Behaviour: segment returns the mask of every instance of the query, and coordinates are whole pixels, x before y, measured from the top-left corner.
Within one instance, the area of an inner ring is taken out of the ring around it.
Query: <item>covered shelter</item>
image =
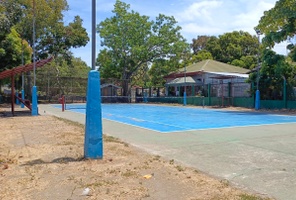
[[[118,86],[110,83],[106,83],[104,84],[103,84],[100,86],[101,90],[101,95],[104,96],[110,96],[108,97],[114,96],[118,96],[118,90],[122,88]]]
[[[15,78],[14,80],[15,75],[20,74],[34,70],[34,63],[30,63],[25,65],[16,67],[12,69],[6,70],[0,73],[0,80],[7,78],[11,78],[11,111],[13,116],[14,114],[14,104],[15,98],[18,98],[22,104],[23,103],[28,109],[32,110],[31,105],[29,100],[21,99],[20,97],[16,96],[15,95],[15,85],[14,87]],[[35,63],[36,69],[42,67],[53,60],[53,57],[51,57],[46,59],[38,61]]]
[[[171,73],[165,77],[166,82],[165,87],[166,85],[167,96],[169,92],[175,93],[177,97],[179,92],[182,96],[182,90],[192,90],[188,94],[192,96],[199,95],[202,87],[209,84],[225,84],[231,82],[231,83],[236,82],[245,82],[249,75],[247,74],[250,70],[217,61],[213,60],[203,60],[203,61],[196,63],[190,65],[183,68],[181,68],[176,71]]]

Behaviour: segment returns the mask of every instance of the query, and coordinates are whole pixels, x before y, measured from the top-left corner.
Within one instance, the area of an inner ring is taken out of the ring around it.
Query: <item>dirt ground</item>
[[[50,116],[31,116],[30,112],[17,109],[13,118],[10,114],[10,109],[0,104],[0,199],[5,200],[42,200],[46,199],[61,200],[95,199],[120,200],[136,200],[140,199],[155,200],[193,200],[204,199],[209,200],[232,199],[253,200],[268,199],[245,189],[239,189],[232,185],[228,181],[216,179],[196,170],[179,164],[171,160],[166,160],[156,155],[150,155],[141,150],[112,137],[104,135],[104,158],[97,160],[88,160],[83,158],[84,132],[84,126]]]

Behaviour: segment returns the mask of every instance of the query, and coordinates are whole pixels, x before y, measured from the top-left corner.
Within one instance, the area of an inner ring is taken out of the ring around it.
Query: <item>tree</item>
[[[58,56],[63,56],[69,63],[72,56],[70,50],[72,48],[76,48],[84,46],[88,43],[89,39],[86,29],[82,27],[82,20],[79,16],[75,16],[74,21],[68,24],[70,25],[65,25],[63,21],[63,12],[68,11],[68,5],[66,0],[39,0],[34,6],[32,0],[24,0],[23,18],[17,25],[17,30],[21,33],[21,37],[27,40],[32,48],[33,46],[32,34],[33,26],[32,22],[35,15],[36,27],[35,25],[36,41],[35,45],[38,59],[42,59],[48,57],[49,55]]]
[[[117,0],[115,4],[113,12],[115,16],[106,19],[98,25],[98,31],[102,39],[101,44],[105,48],[99,55],[98,64],[103,77],[110,76],[109,72],[122,80],[123,95],[125,96],[129,95],[129,88],[128,84],[131,78],[135,76],[139,70],[143,65],[147,65],[156,61],[165,59],[168,60],[174,57],[179,57],[188,46],[180,33],[181,28],[178,26],[174,17],[170,17],[160,14],[155,21],[150,21],[149,17],[140,15],[140,14],[134,11],[130,11],[130,5],[124,3],[119,0]]]
[[[258,40],[256,36],[251,36],[248,32],[238,31],[232,31],[234,32],[222,34],[218,38],[214,37],[210,37],[206,45],[205,49],[211,53],[214,59],[226,63],[232,63],[236,64],[245,62],[247,57],[249,61],[255,61],[252,63],[249,62],[242,64],[237,65],[239,66],[243,65],[246,68],[250,69],[254,66],[256,62],[256,58],[259,48]]]
[[[257,67],[258,58],[257,58],[254,56],[243,56],[239,59],[236,59],[231,62],[231,65],[237,66],[248,69],[252,69],[256,67]]]
[[[24,60],[24,64],[30,63],[31,59],[31,55],[32,51],[27,42],[23,40],[19,37],[19,35],[14,28],[12,28],[10,33],[6,35],[6,37],[1,41],[0,42],[0,72],[6,70],[6,69],[10,69],[19,65],[22,63],[22,55],[23,53]]]
[[[0,59],[0,71],[3,71],[7,69],[10,69],[19,65],[22,63],[22,54],[24,57],[24,64],[28,63],[31,59],[31,49],[26,41],[21,38],[19,34],[14,27],[18,23],[21,18],[22,14],[22,8],[20,0],[9,0],[5,1],[0,1]]]
[[[200,35],[202,36],[197,36],[197,39],[193,38],[195,39],[192,39],[192,42],[191,47],[193,51],[193,54],[197,54],[199,51],[204,50],[205,50],[206,46],[207,43],[210,38],[210,36]]]
[[[22,2],[19,0],[7,0],[3,1],[0,1],[0,38],[9,33],[12,26],[14,26],[20,19],[22,15],[22,7],[20,2]]]
[[[222,49],[219,42],[219,38],[215,36],[211,36],[208,40],[206,44],[206,46],[205,50],[210,52],[212,55],[214,59],[215,60],[220,61],[224,60],[222,58]]]
[[[213,57],[211,53],[205,50],[201,50],[199,51],[198,52],[198,53],[193,55],[190,61],[192,63],[194,63],[209,59],[212,60],[213,60]]]
[[[285,78],[287,81],[287,85],[291,92],[292,88],[292,84],[290,83],[294,82],[290,79],[293,79],[295,73],[294,68],[291,64],[286,61],[285,56],[277,54],[273,51],[268,49],[263,50],[262,61],[260,72],[260,80],[259,84],[261,93],[261,98],[264,99],[282,99],[283,91],[283,82]],[[250,81],[256,82],[256,79],[257,73],[253,73],[250,77]]]
[[[87,80],[88,73],[91,69],[87,65],[86,63],[79,58],[71,57],[71,63],[74,65],[69,66],[67,61],[61,57],[56,58],[57,62],[53,62],[37,70],[38,71],[37,75],[38,77],[37,82],[40,93],[49,97],[49,100],[53,96],[57,95],[66,94],[85,95]]]
[[[295,36],[296,34],[296,1],[286,0],[279,0],[272,9],[268,10],[269,11],[264,12],[264,16],[262,16],[256,28],[254,28],[258,30],[266,36],[263,39],[263,44],[271,49],[277,43],[279,43]],[[291,51],[289,56],[296,62],[296,44],[290,44],[287,48]]]

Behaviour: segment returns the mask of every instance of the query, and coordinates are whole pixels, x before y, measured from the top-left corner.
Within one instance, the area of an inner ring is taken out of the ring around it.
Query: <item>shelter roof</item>
[[[218,72],[211,72],[208,74],[212,74],[216,76],[215,77],[211,77],[211,78],[222,79],[227,79],[240,77],[241,78],[248,78],[249,76],[249,74],[234,73]]]
[[[23,66],[19,66],[15,68],[4,71],[0,73],[0,80],[5,78],[13,76],[17,74],[20,74],[26,72],[32,71],[34,68],[34,63],[31,63]],[[39,68],[52,61],[53,57],[52,57],[42,60],[36,62],[36,69]]]
[[[186,85],[196,85],[201,83],[201,81],[197,81],[195,80],[191,77],[182,77],[174,79],[164,85],[171,86]]]
[[[108,87],[113,87],[117,89],[120,89],[121,87],[115,85],[110,83],[104,83],[106,84],[102,84],[100,87],[102,88],[100,89]]]
[[[202,73],[206,72],[211,73],[211,72],[222,73],[234,73],[245,74],[249,72],[249,71],[250,70],[239,67],[228,64],[213,60],[205,60],[200,62],[192,64],[183,68],[181,68],[175,72],[174,72],[167,76],[167,78],[172,77],[178,77],[179,74],[184,74],[185,70],[187,75],[191,73],[191,74],[196,73]]]

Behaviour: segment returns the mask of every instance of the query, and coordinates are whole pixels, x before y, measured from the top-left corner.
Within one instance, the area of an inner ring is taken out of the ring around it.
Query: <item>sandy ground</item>
[[[119,200],[123,199],[134,200],[138,199],[157,200],[169,199],[174,200],[191,200],[204,199],[208,200],[232,199],[253,200],[268,199],[252,193],[246,189],[238,189],[223,180],[219,180],[204,174],[195,169],[180,165],[172,160],[166,160],[156,155],[150,155],[137,148],[112,137],[104,135],[104,158],[97,160],[87,160],[83,158],[84,132],[84,126],[50,116],[40,116],[32,117],[28,111],[16,111],[16,116],[10,117],[9,109],[0,104],[0,199],[5,200],[50,199],[59,200],[98,199]]]

